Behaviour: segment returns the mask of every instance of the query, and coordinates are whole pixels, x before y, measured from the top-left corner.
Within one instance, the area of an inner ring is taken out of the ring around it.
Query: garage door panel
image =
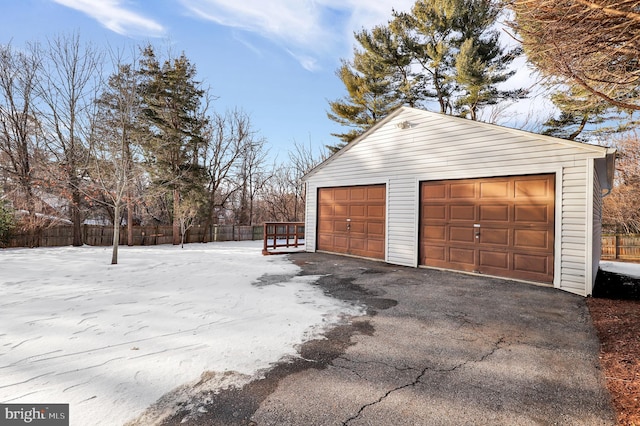
[[[351,236],[350,239],[349,249],[354,250],[364,251],[364,250],[366,246],[366,240],[362,237],[357,237]]]
[[[424,249],[423,256],[423,265],[427,260],[434,262],[436,261],[440,262],[444,262],[446,258],[446,247],[442,246],[431,245]],[[434,264],[431,266],[439,266]],[[440,265],[443,266],[445,265]]]
[[[318,224],[318,228],[319,234],[332,233],[334,232],[334,222],[332,221],[322,221],[324,222]]]
[[[341,252],[346,252],[348,249],[348,241],[347,237],[343,236],[334,236],[333,241],[334,246]]]
[[[479,221],[504,222],[508,222],[510,219],[509,215],[510,209],[510,204],[503,204],[499,205],[479,205]]]
[[[457,247],[450,247],[448,252],[449,256],[448,260],[452,263],[473,266],[475,265],[475,258],[476,252],[472,249],[468,249]]]
[[[318,237],[318,246],[320,249],[324,249],[324,247],[329,247],[333,246],[333,236],[329,235],[325,235],[319,234]]]
[[[379,219],[384,220],[385,216],[385,208],[384,204],[379,204],[381,205],[368,205],[366,208],[366,214],[368,219]]]
[[[386,201],[386,188],[383,186],[380,186],[376,187],[371,187],[367,188],[367,200],[370,201],[379,201],[383,203]]]
[[[322,205],[322,204],[326,204],[330,206],[331,206],[331,204],[334,200],[334,196],[335,192],[333,190],[329,190],[324,188],[318,191],[318,203]]]
[[[350,190],[347,188],[335,188],[334,191],[334,201],[346,201],[350,199]]]
[[[356,234],[365,235],[366,233],[366,229],[367,225],[365,221],[362,221],[358,220],[356,221],[351,221],[348,227],[350,234],[353,236],[358,235]]]
[[[450,226],[448,234],[449,236],[448,240],[454,243],[474,243],[475,235],[474,228],[467,226],[468,227]]]
[[[536,256],[530,254],[514,253],[514,269],[517,271],[528,272],[532,272],[540,274],[546,274],[548,271],[548,266],[547,257],[543,255]]]
[[[538,198],[540,197],[545,198],[549,196],[554,189],[550,187],[550,183],[548,179],[515,179],[515,198]]]
[[[332,205],[319,205],[319,215],[322,216],[326,217],[330,217],[334,216],[334,206]]]
[[[447,216],[446,215],[447,207],[444,205],[429,205],[424,208],[422,214],[422,219],[433,220],[445,220]]]
[[[366,199],[367,192],[365,188],[351,188],[350,191],[350,201],[365,201]]]
[[[333,231],[337,233],[347,233],[348,231],[348,225],[346,221],[334,221],[333,224]]]
[[[479,255],[479,261],[481,266],[492,268],[497,268],[505,271],[509,271],[509,253],[504,251],[503,252],[495,251],[480,250]]]
[[[368,252],[372,252],[379,253],[383,256],[384,250],[384,240],[377,240],[370,239],[366,240],[366,251]]]
[[[468,221],[475,221],[475,210],[476,210],[474,205],[450,205],[450,215],[449,217],[451,221],[461,220]]]
[[[384,223],[367,222],[367,234],[371,237],[378,237],[383,239],[384,237]]]
[[[508,228],[486,228],[486,227],[479,230],[479,239],[481,244],[487,244],[504,246],[506,249],[510,244],[510,233]]]
[[[514,213],[514,218],[515,222],[528,223],[548,223],[552,219],[550,215],[550,210],[549,206],[545,204],[546,205],[519,205],[515,206]]]
[[[447,193],[446,191],[447,187],[445,184],[429,182],[423,185],[423,192],[425,200],[429,200],[434,201],[443,200],[447,199]]]
[[[545,250],[551,248],[547,230],[518,229],[514,231],[514,247],[518,249],[535,248]]]
[[[509,181],[492,181],[489,180],[485,181],[480,181],[478,187],[479,185],[479,197],[482,199],[493,199],[491,198],[505,199],[509,198],[510,190],[511,186]]]
[[[420,258],[423,265],[463,270],[549,283],[553,282],[555,189],[555,174],[526,176],[453,180],[421,183],[420,246]]]
[[[472,183],[461,182],[459,183],[454,183],[450,184],[450,199],[461,199],[475,198],[476,194],[476,185]]]
[[[340,204],[337,204],[333,206],[333,214],[334,216],[339,217],[348,218],[349,215],[348,206]]]
[[[422,237],[426,240],[442,242],[446,241],[446,225],[429,225],[422,227]]]
[[[349,206],[349,218],[365,218],[366,216],[366,207],[365,205],[355,204],[357,205],[353,205]]]

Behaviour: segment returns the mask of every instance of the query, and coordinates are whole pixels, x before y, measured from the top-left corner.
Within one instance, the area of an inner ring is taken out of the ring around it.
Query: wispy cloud
[[[218,24],[248,31],[273,41],[298,60],[303,67],[309,70],[319,69],[318,61],[324,57],[339,57],[349,53],[353,42],[353,31],[384,23],[390,19],[392,7],[398,10],[407,10],[416,0],[272,0],[267,2],[263,0],[179,0],[194,15]]]
[[[82,12],[93,18],[110,30],[122,35],[141,35],[154,37],[163,35],[165,31],[164,27],[159,23],[140,14],[128,9],[124,5],[122,0],[52,0],[55,2],[62,5]]]

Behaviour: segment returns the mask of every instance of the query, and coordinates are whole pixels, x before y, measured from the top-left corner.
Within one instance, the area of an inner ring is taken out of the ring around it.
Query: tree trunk
[[[81,193],[75,188],[73,188],[72,200],[71,207],[71,218],[73,227],[72,240],[72,245],[78,247],[83,245],[82,230],[82,221],[80,207]]]
[[[29,216],[28,217],[28,242],[29,247],[36,247],[36,229],[38,225],[37,220],[35,204],[31,186],[25,186],[24,190],[26,198],[26,204]]]
[[[201,239],[201,243],[208,243],[208,232],[210,228],[213,224],[214,206],[214,198],[213,193],[210,193],[208,204],[207,213],[205,219],[204,227],[204,231]]]
[[[133,241],[133,205],[130,194],[128,194],[127,199],[127,246],[133,246],[134,242]]]
[[[119,235],[120,225],[118,220],[113,222],[113,244],[111,264],[114,265],[118,263],[118,255]],[[118,202],[115,207],[114,216],[119,218],[120,214],[120,206]]]
[[[173,220],[172,224],[173,232],[173,245],[179,245],[181,241],[180,228],[179,212],[180,208],[180,193],[178,189],[173,189]]]

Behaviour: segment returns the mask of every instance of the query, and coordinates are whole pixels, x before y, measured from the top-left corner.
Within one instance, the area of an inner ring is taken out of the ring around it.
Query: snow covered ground
[[[615,273],[622,275],[628,276],[632,278],[640,279],[640,264],[620,262],[606,261],[600,261],[600,268],[605,271]]]
[[[182,388],[181,398],[194,384],[198,390],[232,384],[242,384],[278,360],[296,353],[294,346],[317,335],[329,324],[339,321],[343,316],[361,314],[360,309],[328,297],[312,283],[319,278],[295,276],[299,269],[283,256],[261,256],[262,241],[197,244],[184,246],[120,247],[119,265],[110,265],[111,249],[103,247],[16,249],[0,250],[0,403],[70,403],[71,425],[120,425],[139,416],[144,410],[164,395],[162,402],[155,407],[155,412],[172,411],[175,401],[164,394]]]

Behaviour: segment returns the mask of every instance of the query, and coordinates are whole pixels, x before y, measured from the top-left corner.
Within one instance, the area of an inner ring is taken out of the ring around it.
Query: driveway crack
[[[381,402],[385,399],[390,395],[395,392],[408,387],[415,386],[426,373],[429,369],[429,367],[425,367],[422,371],[412,382],[395,388],[387,392],[377,400],[373,402],[363,405],[355,415],[349,418],[343,422],[343,426],[349,426],[350,422],[357,419],[361,415],[364,410]]]
[[[434,369],[430,367],[425,367],[417,377],[412,382],[399,386],[388,391],[375,401],[366,404],[360,407],[357,413],[342,423],[343,426],[348,426],[353,421],[359,418],[366,409],[380,403],[393,393],[409,387],[413,387],[417,385],[428,371],[441,372],[452,372],[470,363],[482,362],[497,351],[505,341],[504,337],[500,337],[497,341],[493,343],[491,349],[484,354],[478,359],[465,361],[447,369]],[[356,371],[350,370],[360,377],[361,377]],[[399,370],[403,370],[401,368],[393,367]],[[361,363],[370,363],[365,361],[364,361]],[[347,367],[339,367],[343,369]],[[406,368],[410,370],[414,368]],[[388,365],[384,363],[379,364]]]

